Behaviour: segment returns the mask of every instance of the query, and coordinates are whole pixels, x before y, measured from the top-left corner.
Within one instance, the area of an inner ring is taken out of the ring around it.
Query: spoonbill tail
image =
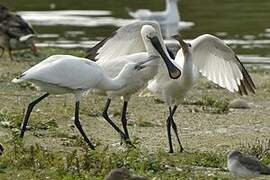
[[[122,67],[131,62],[140,62],[150,58],[156,62],[158,66],[150,66],[142,70],[140,74],[139,73],[133,76],[127,84],[122,88],[115,90],[102,90],[104,91],[97,90],[96,93],[104,95],[107,95],[107,99],[103,113],[103,116],[110,124],[121,136],[124,139],[129,141],[129,135],[127,127],[127,119],[126,117],[128,102],[131,96],[147,85],[147,82],[157,74],[160,63],[164,68],[170,78],[175,79],[179,77],[181,73],[168,58],[168,53],[163,42],[163,41],[158,24],[153,22],[137,22],[124,26],[119,29],[110,36],[103,40],[89,51],[87,56],[88,58],[97,60],[97,64],[104,68],[106,74],[113,78],[118,74]],[[124,99],[121,118],[124,134],[113,122],[108,116],[108,112],[111,101],[111,99],[116,96],[120,96]]]
[[[25,20],[21,18],[21,16],[14,14],[9,11],[7,7],[0,5],[0,47],[1,51],[0,58],[4,53],[5,49],[7,49],[11,60],[13,59],[11,50],[25,49],[31,47],[32,51],[35,53],[37,49],[34,43],[33,38],[35,37],[35,33],[33,29],[30,24],[28,24]]]
[[[29,81],[33,83],[42,91],[46,92],[46,93],[29,104],[24,117],[22,124],[21,132],[20,136],[23,137],[27,126],[30,115],[35,105],[51,94],[58,94],[73,93],[75,97],[75,118],[74,123],[77,128],[91,149],[95,148],[91,142],[86,135],[80,123],[79,116],[79,109],[80,101],[82,94],[92,88],[96,88],[106,90],[115,90],[120,89],[125,86],[133,76],[137,74],[146,67],[152,63],[148,62],[153,59],[148,59],[144,61],[137,63],[132,63],[132,62],[125,64],[119,73],[113,78],[107,76],[103,69],[96,63],[87,59],[77,57],[69,55],[53,55],[44,60],[23,73],[19,76],[11,81],[17,83],[24,81]]]
[[[223,41],[216,37],[208,34],[204,34],[195,39],[189,44],[182,40],[181,36],[179,36],[179,41],[182,48],[178,51],[174,62],[178,64],[182,73],[180,78],[173,80],[165,72],[157,74],[153,80],[149,83],[147,88],[152,92],[163,99],[169,108],[169,115],[167,119],[167,129],[169,144],[169,152],[173,154],[173,149],[171,135],[171,127],[173,129],[182,153],[183,150],[177,130],[177,126],[173,117],[179,104],[182,102],[187,93],[197,81],[199,72],[209,80],[222,87],[227,89],[232,92],[239,92],[240,95],[247,95],[249,91],[255,94],[255,86],[250,76],[232,49],[226,45]]]
[[[174,35],[178,34],[179,27],[180,17],[177,4],[178,0],[166,0],[166,7],[165,11],[160,11],[153,12],[147,9],[140,9],[134,12],[129,11],[129,15],[134,18],[140,20],[144,21],[146,20],[150,21],[154,21],[158,22],[161,28],[162,33],[164,36],[165,37],[170,37]]]

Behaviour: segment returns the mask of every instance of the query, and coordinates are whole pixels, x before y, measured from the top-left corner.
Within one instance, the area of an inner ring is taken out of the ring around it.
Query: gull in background
[[[255,177],[261,175],[270,175],[270,167],[267,166],[261,163],[257,158],[243,155],[242,153],[236,150],[233,150],[229,152],[227,156],[227,165],[228,169],[234,176],[239,177]]]
[[[106,95],[107,99],[103,113],[103,116],[110,124],[121,136],[125,140],[129,140],[129,135],[127,127],[127,119],[126,117],[128,102],[131,96],[147,85],[147,82],[157,74],[160,65],[162,66],[170,78],[176,79],[182,74],[179,70],[168,58],[169,55],[163,42],[158,23],[152,22],[136,22],[122,27],[99,43],[94,47],[90,49],[86,57],[90,59],[94,59],[104,70],[107,75],[111,77],[116,76],[124,65],[130,62],[140,62],[150,58],[157,63],[157,66],[149,66],[140,72],[143,72],[132,77],[125,87],[120,89],[111,91],[109,90],[96,90],[96,94]],[[116,96],[123,98],[123,105],[121,119],[124,133],[113,122],[108,115],[108,112],[111,101],[111,99]]]
[[[177,53],[174,63],[176,63],[182,72],[180,78],[174,80],[169,78],[167,74],[161,71],[157,74],[153,80],[149,82],[147,88],[156,95],[164,100],[169,110],[169,115],[166,121],[167,123],[167,130],[169,145],[169,152],[172,153],[174,152],[172,144],[171,133],[171,128],[173,129],[180,147],[180,152],[184,151],[183,150],[177,130],[177,126],[173,117],[179,104],[181,104],[188,91],[192,89],[193,86],[197,81],[200,74],[207,78],[207,79],[232,92],[239,92],[240,95],[247,95],[249,91],[255,94],[255,86],[250,76],[232,49],[226,45],[223,41],[216,37],[208,34],[204,34],[196,38],[189,43],[184,42],[181,36],[177,36],[180,44],[182,48]]]
[[[166,7],[165,11],[159,11],[153,12],[147,9],[140,9],[134,12],[128,10],[130,16],[136,19],[143,21],[147,20],[150,21],[154,21],[158,22],[161,28],[162,33],[164,37],[169,38],[174,35],[178,34],[179,27],[180,17],[177,4],[178,0],[166,0]]]
[[[23,138],[28,122],[31,113],[34,107],[41,101],[47,97],[51,94],[63,94],[70,93],[74,94],[75,98],[75,116],[74,123],[77,128],[91,149],[95,149],[94,145],[91,142],[86,135],[80,123],[79,114],[80,101],[82,94],[92,88],[97,88],[107,90],[116,90],[121,88],[125,86],[130,80],[134,76],[147,66],[152,64],[149,62],[153,59],[147,59],[138,63],[127,63],[121,70],[114,78],[107,76],[103,69],[96,63],[87,59],[77,57],[69,55],[53,55],[44,60],[23,73],[19,76],[11,81],[17,83],[24,81],[29,81],[36,85],[40,90],[46,93],[29,104],[23,119],[20,137]]]

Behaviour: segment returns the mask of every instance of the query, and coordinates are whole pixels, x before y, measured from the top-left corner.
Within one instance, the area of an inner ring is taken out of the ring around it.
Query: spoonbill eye
[[[192,47],[190,43],[187,44],[189,45],[187,46]]]

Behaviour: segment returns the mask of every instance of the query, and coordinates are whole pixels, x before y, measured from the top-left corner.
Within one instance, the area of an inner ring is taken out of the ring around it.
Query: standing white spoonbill
[[[108,77],[104,72],[102,68],[96,63],[87,59],[77,57],[69,55],[53,55],[29,69],[16,78],[11,81],[17,83],[27,80],[33,83],[42,91],[46,92],[46,93],[29,104],[27,110],[23,119],[21,132],[20,137],[23,137],[27,126],[30,115],[35,105],[45,98],[51,94],[58,94],[73,93],[75,97],[75,118],[74,123],[87,143],[91,149],[95,148],[91,142],[86,135],[80,123],[79,116],[79,109],[80,101],[82,94],[92,88],[104,89],[109,90],[115,90],[121,88],[127,84],[131,78],[148,64],[151,60],[143,61],[139,63],[129,63],[124,66],[117,76],[113,78]]]
[[[248,95],[248,91],[255,93],[255,86],[250,76],[232,49],[226,45],[223,41],[214,36],[208,34],[204,34],[196,38],[189,44],[184,42],[180,36],[179,41],[182,48],[178,52],[176,56],[175,61],[180,67],[182,73],[180,78],[174,80],[168,77],[166,73],[159,73],[149,84],[147,88],[152,92],[163,99],[169,108],[169,115],[167,119],[167,129],[169,144],[169,152],[173,154],[173,149],[171,135],[171,126],[176,134],[181,153],[183,149],[178,135],[177,127],[173,117],[178,106],[183,100],[187,93],[193,86],[196,83],[199,72],[209,80],[222,87],[227,89],[232,92],[239,92],[241,96],[242,94]]]
[[[147,9],[140,9],[134,12],[129,11],[129,15],[134,18],[143,21],[147,20],[150,21],[154,21],[158,22],[161,28],[162,33],[164,37],[168,38],[174,35],[178,34],[179,27],[180,17],[177,4],[178,0],[166,0],[166,7],[165,11],[159,11],[153,12]]]
[[[157,23],[145,22],[136,22],[120,28],[110,36],[98,44],[90,50],[87,56],[88,58],[97,60],[97,62],[104,70],[107,75],[114,78],[120,71],[122,67],[131,62],[136,63],[144,61],[147,59],[151,59],[156,62],[157,66],[150,66],[144,69],[139,73],[133,76],[125,86],[116,90],[97,90],[96,93],[106,95],[107,99],[103,113],[103,116],[110,124],[121,136],[125,140],[129,141],[129,135],[127,127],[127,119],[126,117],[128,102],[131,96],[142,88],[146,86],[148,81],[156,75],[160,64],[166,69],[169,77],[174,79],[179,77],[181,73],[168,58],[168,54],[163,43],[163,40]],[[108,115],[108,111],[112,98],[116,96],[124,97],[121,119],[124,133],[113,122]],[[134,44],[133,46],[129,46],[130,43]],[[165,63],[162,62],[161,58],[162,58]]]

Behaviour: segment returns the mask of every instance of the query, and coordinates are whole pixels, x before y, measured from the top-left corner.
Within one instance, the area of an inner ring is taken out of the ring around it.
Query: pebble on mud
[[[247,100],[240,98],[239,98],[232,100],[229,104],[229,108],[240,109],[250,109],[251,107]]]

